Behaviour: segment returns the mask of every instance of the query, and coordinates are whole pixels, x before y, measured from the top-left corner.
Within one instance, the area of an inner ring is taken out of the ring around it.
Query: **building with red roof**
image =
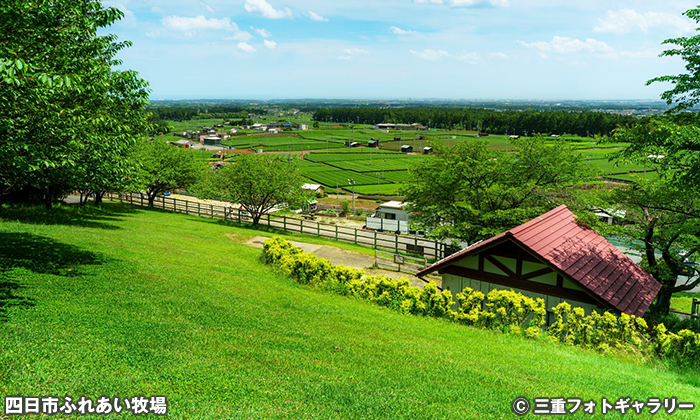
[[[644,314],[661,288],[661,284],[595,231],[576,222],[576,216],[563,205],[506,232],[475,244],[434,264],[418,273],[418,277],[437,271],[443,276],[443,289],[457,293],[468,287],[486,294],[492,289],[511,289],[534,298],[544,298],[548,311],[563,301],[585,309],[588,314],[593,310],[607,310],[639,316]]]

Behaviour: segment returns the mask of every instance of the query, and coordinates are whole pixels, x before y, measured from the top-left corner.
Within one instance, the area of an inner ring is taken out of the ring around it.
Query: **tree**
[[[665,100],[669,105],[676,103],[675,107],[669,111],[675,112],[694,107],[700,100],[700,35],[696,35],[691,37],[683,37],[667,39],[662,42],[662,44],[672,44],[680,47],[663,51],[660,56],[680,56],[686,63],[685,67],[688,73],[676,75],[670,75],[657,77],[647,81],[647,85],[657,82],[669,82],[673,84],[673,88],[662,93],[661,98]],[[700,24],[700,7],[688,10],[682,14]]]
[[[112,182],[117,183],[127,175],[129,165],[122,165],[128,149],[133,145],[134,139],[147,129],[147,83],[131,71],[114,70],[113,66],[121,64],[114,56],[131,43],[118,41],[114,35],[97,36],[97,32],[121,18],[123,14],[117,8],[105,8],[96,0],[39,0],[35,1],[7,0],[0,5],[0,153],[3,157],[0,167],[0,194],[31,187],[42,191],[47,209],[56,196],[101,178],[98,183],[109,186]],[[108,163],[112,168],[106,172],[85,165],[93,162]]]
[[[689,191],[663,178],[648,181],[641,181],[630,188],[617,188],[613,194],[613,201],[626,212],[624,225],[611,228],[608,232],[632,239],[630,245],[640,251],[642,258],[642,267],[663,285],[651,308],[651,312],[663,315],[669,313],[671,297],[673,293],[691,290],[700,283],[700,277],[692,281],[690,276],[679,282],[682,270],[695,271],[694,265],[689,262],[698,257],[700,246],[700,196],[697,191]]]
[[[141,190],[145,190],[148,198],[148,206],[153,207],[155,198],[163,193],[176,189],[186,188],[194,185],[203,180],[206,173],[206,167],[198,157],[196,152],[191,151],[174,146],[162,141],[154,140],[144,140],[139,143],[134,157],[139,161],[139,169],[136,175],[135,183]]]
[[[303,181],[297,169],[286,160],[283,160],[276,156],[254,155],[238,155],[235,163],[223,166],[212,175],[209,193],[199,194],[205,197],[209,197],[217,195],[233,203],[238,203],[252,216],[254,226],[258,224],[261,217],[274,207],[284,203],[300,205],[303,200],[310,198],[301,188]]]
[[[544,139],[530,138],[515,142],[515,152],[508,153],[489,149],[487,142],[477,141],[462,142],[452,148],[437,143],[434,158],[424,160],[410,170],[410,180],[403,191],[414,212],[412,219],[414,225],[422,230],[430,230],[430,235],[441,239],[454,238],[470,242],[486,238],[514,227],[554,207],[565,199],[571,199],[571,191],[574,184],[587,178],[589,174],[580,155],[560,141],[552,145],[545,144]]]
[[[698,126],[682,126],[663,119],[656,119],[634,127],[617,130],[612,141],[630,142],[630,146],[615,157],[617,161],[644,164],[651,173],[650,178],[641,180],[631,187],[614,189],[610,201],[626,212],[625,225],[607,229],[611,233],[631,239],[631,244],[639,250],[642,256],[642,267],[662,284],[662,288],[650,310],[660,315],[668,314],[670,307],[670,300],[673,293],[690,290],[700,283],[700,279],[679,281],[682,270],[695,271],[689,262],[700,256],[700,135]]]

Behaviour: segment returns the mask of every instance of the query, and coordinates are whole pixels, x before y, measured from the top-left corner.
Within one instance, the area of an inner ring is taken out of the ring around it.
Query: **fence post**
[[[214,217],[214,206],[210,204],[210,214],[213,219]]]
[[[318,237],[322,236],[320,234],[320,222],[317,222],[317,235]]]
[[[299,219],[300,221],[300,233],[303,233],[303,219]]]
[[[414,236],[414,253],[418,254],[417,253],[417,236]],[[423,252],[420,254],[424,254]]]
[[[198,200],[197,202],[197,213],[200,218],[201,216],[201,204]]]
[[[335,228],[335,237],[336,241],[337,241],[339,237],[338,234],[338,226],[336,223]]]
[[[378,231],[374,230],[374,241],[375,255],[375,259],[376,261],[376,257],[377,241],[377,232]]]
[[[358,229],[354,228],[354,244],[357,245],[357,230]]]
[[[398,253],[398,235],[395,234],[395,252]],[[399,270],[400,272],[400,267]]]
[[[185,200],[185,213],[188,214],[189,214],[188,206],[189,200]]]
[[[242,223],[242,216],[241,212],[242,214],[240,207],[238,210],[238,222],[241,223]]]
[[[271,226],[270,221],[270,213],[267,213],[267,222],[268,226]]]
[[[287,227],[287,220],[286,216],[283,216],[283,231],[285,231],[286,233]]]

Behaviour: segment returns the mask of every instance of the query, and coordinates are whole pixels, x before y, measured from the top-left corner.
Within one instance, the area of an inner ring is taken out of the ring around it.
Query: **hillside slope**
[[[41,211],[0,209],[0,395],[104,396],[166,395],[171,418],[259,418],[263,417],[372,418],[512,418],[510,403],[517,397],[573,397],[595,399],[678,397],[679,401],[700,403],[700,379],[610,356],[463,327],[438,320],[400,315],[364,302],[308,289],[276,273],[259,262],[260,250],[239,243],[261,232],[232,227],[216,221],[107,203],[105,210],[59,208],[47,218]],[[687,411],[674,413],[674,418],[694,418],[698,413]]]

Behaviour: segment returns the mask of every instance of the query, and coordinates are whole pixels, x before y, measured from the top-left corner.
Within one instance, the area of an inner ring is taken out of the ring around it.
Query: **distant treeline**
[[[196,119],[223,118],[247,119],[249,114],[260,115],[266,115],[266,110],[255,108],[245,108],[238,106],[216,105],[200,105],[198,106],[167,106],[151,107],[148,109],[153,115],[154,119],[165,120],[172,120],[179,121]]]
[[[417,123],[433,128],[477,130],[497,134],[515,134],[519,135],[536,133],[557,134],[567,133],[581,136],[592,135],[609,135],[616,127],[634,124],[641,120],[637,117],[601,112],[540,111],[530,110],[521,111],[509,110],[496,110],[469,108],[456,109],[452,108],[420,107],[410,108],[319,108],[314,115],[315,121],[326,122],[367,124],[392,123],[406,124]]]

